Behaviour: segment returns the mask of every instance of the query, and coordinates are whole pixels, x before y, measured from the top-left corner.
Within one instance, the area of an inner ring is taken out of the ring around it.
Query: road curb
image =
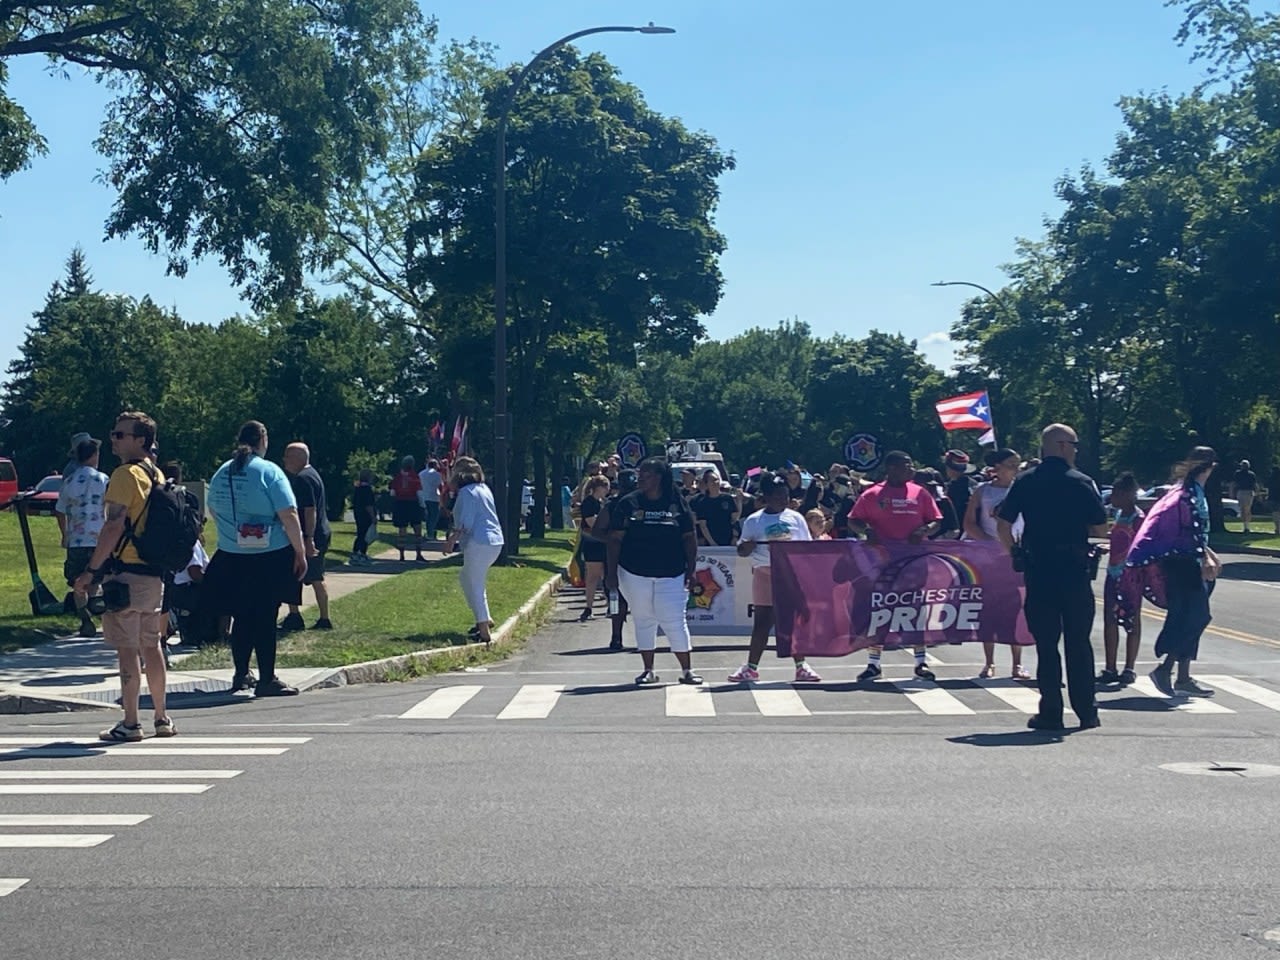
[[[435,648],[336,668],[299,687],[302,692],[315,689],[330,689],[349,685],[385,682],[399,678],[416,663],[428,662],[433,658],[447,654],[486,649],[486,644],[477,643]],[[561,571],[550,578],[517,611],[494,630],[492,646],[503,643],[513,632],[532,618],[533,613],[542,602],[558,593],[563,585],[565,573]]]
[[[1241,554],[1259,556],[1266,556],[1276,558],[1280,558],[1280,549],[1260,547],[1242,546],[1235,546],[1231,547],[1218,548],[1217,552],[1224,554]]]
[[[84,698],[77,698],[48,695],[33,695],[25,693],[0,693],[0,715],[10,715],[112,710],[119,711],[119,707],[115,704]]]

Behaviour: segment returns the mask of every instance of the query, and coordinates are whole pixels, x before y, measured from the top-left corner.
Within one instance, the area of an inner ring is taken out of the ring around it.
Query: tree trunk
[[[543,539],[546,534],[547,480],[547,454],[545,441],[535,438],[532,451],[533,469],[533,496],[534,500],[529,525],[529,534],[532,539]]]

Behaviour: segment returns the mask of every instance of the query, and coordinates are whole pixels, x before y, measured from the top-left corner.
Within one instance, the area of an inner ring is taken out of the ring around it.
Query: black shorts
[[[325,580],[325,557],[328,547],[328,543],[322,547],[317,545],[318,552],[316,556],[308,557],[307,570],[302,581],[303,585],[311,585]]]
[[[69,586],[89,567],[95,548],[91,547],[68,547],[66,553],[63,571],[65,580]]]
[[[423,518],[421,505],[416,500],[397,500],[393,502],[392,519],[393,525],[399,529],[421,525]]]

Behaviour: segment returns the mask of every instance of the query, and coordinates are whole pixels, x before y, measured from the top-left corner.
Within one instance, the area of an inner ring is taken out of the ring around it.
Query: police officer
[[[1100,726],[1094,694],[1094,661],[1091,638],[1095,607],[1090,570],[1088,536],[1106,536],[1106,515],[1093,479],[1074,469],[1079,441],[1073,428],[1055,422],[1042,431],[1042,463],[1018,476],[997,512],[997,532],[1001,543],[1023,561],[1026,587],[1025,612],[1028,626],[1034,637],[1038,656],[1037,680],[1040,692],[1039,712],[1028,720],[1028,727],[1039,730],[1063,730],[1062,665],[1058,650],[1059,638],[1064,639],[1069,699],[1083,730]],[[1025,525],[1021,542],[1015,547],[1011,525],[1021,517]]]

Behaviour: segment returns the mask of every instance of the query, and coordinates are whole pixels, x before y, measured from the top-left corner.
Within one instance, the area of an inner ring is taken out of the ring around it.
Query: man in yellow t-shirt
[[[118,650],[124,719],[99,736],[107,742],[138,742],[144,737],[138,714],[143,669],[154,708],[156,737],[172,737],[177,730],[167,714],[165,698],[166,670],[161,644],[163,632],[163,572],[144,564],[128,534],[140,535],[145,526],[144,512],[154,477],[158,480],[161,474],[146,457],[156,438],[156,422],[143,412],[127,411],[119,415],[111,435],[112,453],[122,462],[111,474],[105,496],[106,521],[87,570],[77,579],[77,589],[87,588],[95,579],[103,579],[103,594],[109,605],[102,622],[104,640]]]

